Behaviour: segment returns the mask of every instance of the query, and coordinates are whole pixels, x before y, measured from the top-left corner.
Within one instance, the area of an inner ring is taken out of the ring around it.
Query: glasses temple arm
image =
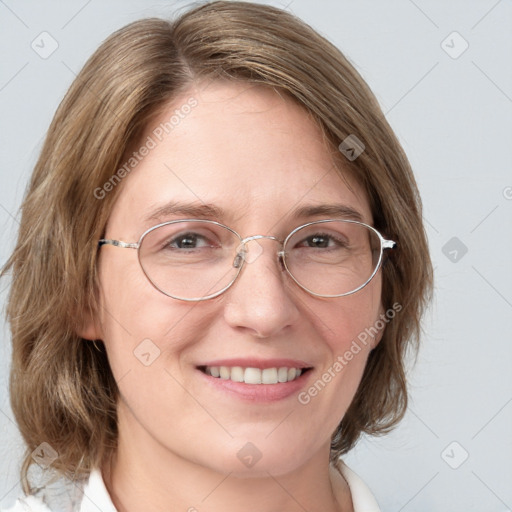
[[[385,249],[392,249],[396,247],[397,245],[397,243],[396,242],[391,240],[383,239],[382,242],[382,248]]]
[[[129,243],[117,240],[104,239],[100,239],[98,243],[99,248],[100,247],[104,245],[112,245],[117,247],[138,249],[139,245],[138,243]]]

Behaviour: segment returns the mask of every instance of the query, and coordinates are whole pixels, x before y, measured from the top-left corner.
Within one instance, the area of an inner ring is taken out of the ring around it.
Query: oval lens
[[[233,282],[240,270],[232,265],[236,248],[240,242],[238,236],[228,228],[213,221],[197,221],[191,220],[165,223],[147,232],[142,239],[139,251],[139,260],[144,272],[152,284],[165,295],[184,300],[200,300],[214,296],[222,291]]]
[[[355,291],[367,283],[373,275],[378,264],[381,250],[380,238],[376,232],[363,224],[355,222],[335,220],[331,221],[321,221],[305,226],[298,230],[287,240],[284,259],[286,267],[297,284],[316,295],[331,297],[345,295]]]

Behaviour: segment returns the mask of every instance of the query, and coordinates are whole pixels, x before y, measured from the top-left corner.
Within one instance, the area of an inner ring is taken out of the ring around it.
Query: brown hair
[[[60,473],[80,478],[102,464],[115,450],[117,437],[116,416],[117,388],[103,348],[98,350],[76,334],[86,315],[95,311],[97,284],[97,245],[120,187],[116,187],[100,201],[94,195],[118,170],[128,149],[142,133],[155,112],[200,79],[226,78],[267,85],[295,100],[318,122],[332,151],[338,154],[340,169],[353,173],[368,195],[376,228],[399,244],[383,267],[383,307],[387,309],[398,303],[402,309],[386,327],[381,343],[371,352],[357,394],[332,438],[332,460],[351,449],[362,433],[375,434],[386,432],[402,418],[407,405],[404,359],[409,346],[416,347],[420,332],[420,320],[432,290],[432,270],[422,220],[421,203],[408,160],[368,86],[339,50],[292,14],[274,7],[243,2],[219,1],[196,7],[171,22],[157,18],[137,21],[112,34],[95,52],[74,81],[55,114],[24,199],[18,242],[2,273],[11,272],[12,282],[7,311],[12,333],[11,406],[28,449],[21,472],[25,492],[32,492],[27,475],[32,462],[31,453],[41,442],[48,442],[59,454],[52,466]],[[366,150],[351,162],[335,149],[351,133],[363,142]]]

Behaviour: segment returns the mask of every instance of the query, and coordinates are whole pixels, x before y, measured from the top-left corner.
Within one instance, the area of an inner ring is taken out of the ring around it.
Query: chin
[[[222,474],[230,474],[238,478],[255,478],[266,477],[270,474],[277,477],[291,473],[305,464],[317,447],[307,447],[299,438],[295,441],[288,436],[286,442],[282,436],[277,436],[273,439],[264,437],[268,434],[239,437],[235,437],[224,445],[216,444],[215,449],[208,449],[208,456],[205,461],[203,456],[197,462],[210,468]]]

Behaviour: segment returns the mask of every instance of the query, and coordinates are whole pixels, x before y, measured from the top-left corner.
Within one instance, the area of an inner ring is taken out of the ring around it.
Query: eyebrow
[[[200,204],[171,201],[162,206],[159,207],[151,212],[148,216],[144,218],[145,222],[160,220],[167,217],[179,215],[191,218],[206,219],[222,219],[225,215],[222,209],[212,204],[208,204],[204,203]]]
[[[201,204],[172,201],[155,209],[144,218],[144,222],[159,221],[172,216],[184,216],[191,218],[215,220],[219,221],[226,218],[226,212],[222,209],[212,204],[201,203]],[[334,218],[341,218],[363,222],[363,217],[360,212],[349,206],[341,204],[322,204],[318,205],[311,205],[301,206],[291,211],[288,217],[297,218],[325,217]]]
[[[291,212],[290,216],[302,218],[305,217],[318,217],[341,218],[363,222],[363,217],[359,211],[349,206],[341,204],[321,204],[319,205],[301,206]]]

